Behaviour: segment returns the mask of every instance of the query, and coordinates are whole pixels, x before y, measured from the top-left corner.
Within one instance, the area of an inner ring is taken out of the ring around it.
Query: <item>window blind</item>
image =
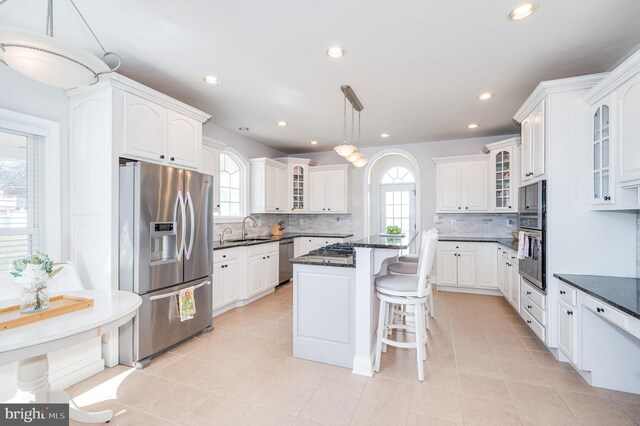
[[[40,136],[20,133],[6,130],[0,128],[0,271],[7,271],[11,269],[11,265],[14,260],[31,254],[45,248],[45,171],[45,153],[44,138]]]

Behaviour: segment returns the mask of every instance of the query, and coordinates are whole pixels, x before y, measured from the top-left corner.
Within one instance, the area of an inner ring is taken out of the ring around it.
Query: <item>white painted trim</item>
[[[504,297],[500,291],[501,290],[495,289],[476,288],[468,287],[449,286],[443,285],[437,285],[437,291],[450,292],[470,294],[487,295],[493,296]]]
[[[399,155],[407,158],[412,165],[416,187],[416,197],[415,202],[416,206],[415,217],[415,223],[418,230],[422,229],[421,226],[421,216],[422,178],[422,174],[419,163],[413,154],[403,149],[393,148],[389,148],[378,152],[372,157],[366,166],[364,172],[365,179],[363,179],[363,192],[366,204],[364,210],[364,224],[365,236],[369,235],[371,227],[371,200],[370,189],[371,171],[376,162],[387,155]]]
[[[65,91],[66,95],[70,97],[105,87],[110,86],[131,93],[149,100],[164,107],[178,112],[203,123],[207,122],[212,116],[162,93],[117,73],[113,73],[103,82],[84,88],[78,88]]]
[[[489,161],[489,154],[479,154],[477,155],[454,156],[440,157],[432,158],[432,161],[437,164],[440,163],[456,162],[473,161]]]
[[[20,132],[38,135],[45,138],[46,160],[46,211],[45,215],[46,249],[47,254],[54,260],[62,260],[61,242],[61,197],[60,174],[60,127],[59,123],[44,119],[7,110],[0,109],[0,127]]]
[[[221,142],[211,138],[205,135],[202,136],[203,142],[203,144],[211,147],[216,148],[221,150],[228,146],[227,145]]]
[[[587,103],[592,104],[601,99],[639,73],[640,73],[640,49],[609,73],[602,74],[604,77],[584,95],[584,99]]]
[[[94,360],[79,368],[78,369],[77,364],[72,366],[75,368],[57,379],[51,380],[51,389],[63,390],[88,378],[104,370],[105,367],[104,360],[100,358],[101,359]]]
[[[233,147],[226,145],[220,150],[220,154],[229,154],[241,164],[241,180],[240,184],[241,190],[241,198],[242,200],[240,216],[237,217],[233,216],[218,216],[214,215],[214,223],[228,223],[241,222],[246,216],[250,214],[250,206],[251,182],[250,178],[251,166],[250,162],[238,151]],[[216,178],[220,179],[219,176]]]
[[[550,94],[578,90],[584,90],[589,89],[602,80],[606,73],[596,74],[546,81],[540,83],[514,115],[513,119],[519,123],[523,121],[535,108],[544,98]]]
[[[483,152],[488,151],[496,150],[497,149],[511,146],[520,144],[521,140],[520,136],[516,136],[505,140],[492,143],[488,144],[483,147]]]

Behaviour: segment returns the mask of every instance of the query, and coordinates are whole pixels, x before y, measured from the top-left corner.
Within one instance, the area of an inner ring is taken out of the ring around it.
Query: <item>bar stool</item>
[[[415,348],[418,367],[418,377],[420,381],[424,381],[424,368],[423,361],[426,357],[426,342],[425,305],[427,301],[428,275],[432,268],[436,250],[437,235],[423,230],[421,241],[421,252],[417,275],[386,275],[379,277],[375,280],[376,286],[376,294],[380,302],[379,316],[377,334],[376,354],[374,370],[379,373],[383,344],[401,348]],[[411,307],[415,315],[415,326],[395,323],[389,309],[390,304],[408,308]],[[415,342],[402,342],[394,340],[388,337],[388,330],[401,330],[415,333]]]

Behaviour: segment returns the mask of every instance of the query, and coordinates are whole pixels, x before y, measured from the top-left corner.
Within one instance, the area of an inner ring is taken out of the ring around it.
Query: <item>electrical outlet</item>
[[[450,224],[451,227],[455,227],[457,226],[456,221],[455,219],[451,219]]]
[[[337,226],[340,226],[342,221],[341,217],[338,217],[336,218]]]
[[[507,227],[513,227],[515,223],[515,220],[513,219],[507,219]]]
[[[435,223],[439,223],[439,216],[435,215],[434,214],[433,221]]]
[[[299,225],[304,225],[304,220],[305,219],[301,218],[299,220]]]

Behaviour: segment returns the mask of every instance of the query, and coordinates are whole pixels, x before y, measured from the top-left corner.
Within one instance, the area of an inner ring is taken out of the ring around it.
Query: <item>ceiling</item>
[[[518,129],[511,117],[540,81],[606,71],[640,42],[640,0],[539,0],[539,12],[520,22],[511,22],[506,16],[519,0],[395,1],[373,0],[235,0],[75,0],[105,47],[119,53],[124,61],[120,73],[212,114],[212,122],[285,152],[294,153],[328,150],[342,140],[343,100],[340,85],[350,84],[364,105],[360,146],[376,146],[516,133]],[[45,33],[46,0],[9,0],[0,4],[0,26],[14,26]],[[99,54],[99,50],[66,0],[54,0],[54,35]],[[334,44],[348,49],[344,58],[330,59],[324,51]],[[206,85],[201,78],[210,73],[222,80],[219,85]],[[475,97],[486,90],[497,94],[493,99],[481,102]],[[466,125],[477,122],[481,126],[471,131]],[[384,131],[392,135],[385,140],[378,136]],[[276,125],[281,119],[289,123],[285,128]],[[238,127],[249,127],[249,132],[239,132]],[[318,146],[309,145],[309,140],[318,140]]]

